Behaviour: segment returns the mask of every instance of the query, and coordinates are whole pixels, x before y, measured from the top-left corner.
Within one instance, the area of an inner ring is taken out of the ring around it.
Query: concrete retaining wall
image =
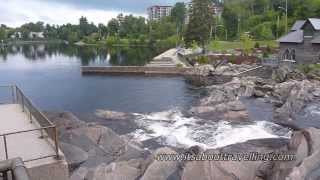
[[[187,72],[193,69],[191,68],[169,67],[156,67],[136,66],[114,66],[110,67],[102,66],[104,67],[98,66],[100,67],[88,66],[82,66],[81,68],[81,72],[86,74],[87,73],[92,74],[96,73],[109,74],[152,74],[158,75],[156,74],[163,75],[183,75]]]
[[[29,167],[27,165],[28,173],[29,175],[31,180],[69,180],[69,173],[68,166],[65,160],[62,160],[51,163],[43,164],[37,166]]]

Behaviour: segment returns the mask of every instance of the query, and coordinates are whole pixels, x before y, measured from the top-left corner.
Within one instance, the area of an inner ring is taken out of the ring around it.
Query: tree
[[[111,19],[108,23],[108,25],[109,35],[114,36],[118,34],[120,25],[119,21],[116,19],[115,18]]]
[[[177,29],[181,36],[183,29],[183,28],[185,21],[186,14],[187,10],[185,4],[183,2],[179,2],[177,3],[176,3],[174,7],[173,7],[171,12],[171,16],[174,22],[176,23]]]
[[[132,38],[136,39],[140,37],[139,36],[147,33],[148,28],[145,22],[145,18],[141,17],[134,17],[133,15],[129,15],[124,17],[122,16],[121,18],[119,30],[119,33],[120,37],[125,38]]]
[[[87,18],[82,16],[79,20],[79,24],[80,34],[81,37],[89,35],[88,34],[88,26],[89,26]]]
[[[158,21],[151,21],[149,25],[151,27],[150,30],[151,39],[158,39],[156,40],[163,39],[167,39],[167,38],[176,34],[176,27],[175,23],[171,21],[169,17],[165,17]]]
[[[0,30],[0,41],[3,40],[7,39],[7,36],[6,29],[1,27]]]
[[[240,40],[242,43],[244,54],[246,56],[248,56],[250,53],[253,47],[253,42],[249,34],[245,33],[240,36]]]
[[[98,26],[99,35],[101,39],[105,39],[106,38],[108,34],[108,30],[107,26],[103,25],[105,24],[100,23]]]
[[[211,0],[192,0],[192,5],[191,10],[190,21],[187,27],[187,32],[186,30],[185,36],[186,46],[190,46],[193,41],[195,41],[205,49],[205,45],[208,43],[210,35],[211,28],[212,26],[211,24],[213,16],[213,11],[212,13],[211,7],[212,3]]]

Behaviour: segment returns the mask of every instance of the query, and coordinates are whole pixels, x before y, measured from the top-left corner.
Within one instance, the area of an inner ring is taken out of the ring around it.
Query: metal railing
[[[1,178],[4,180],[30,180],[28,173],[24,164],[21,158],[14,158],[16,159],[12,159],[0,162],[0,180]]]
[[[268,66],[275,67],[279,66],[280,62],[278,57],[271,57],[267,58],[262,58],[261,61],[261,65],[264,66]]]
[[[36,107],[28,97],[26,97],[21,89],[15,85],[11,85],[9,86],[0,86],[1,89],[7,89],[7,93],[5,95],[5,101],[1,101],[1,96],[4,93],[0,93],[0,103],[13,104],[19,104],[21,107],[23,112],[27,113],[28,117],[29,117],[30,123],[34,123],[40,127],[28,130],[12,132],[4,134],[0,134],[0,138],[3,138],[5,157],[7,161],[9,158],[9,153],[10,149],[8,149],[7,141],[7,137],[13,135],[25,133],[35,132],[39,131],[41,134],[40,138],[47,139],[49,144],[51,145],[55,153],[31,159],[24,160],[24,162],[28,162],[52,157],[59,159],[60,158],[59,153],[58,135],[56,126]],[[11,96],[11,100],[9,100],[8,96]]]

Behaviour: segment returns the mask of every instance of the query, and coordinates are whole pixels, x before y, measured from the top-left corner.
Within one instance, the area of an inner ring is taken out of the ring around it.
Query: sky
[[[116,17],[120,13],[147,17],[147,13],[146,11],[147,7],[154,5],[174,5],[178,1],[187,1],[185,0],[0,0],[0,24],[4,24],[10,27],[17,27],[25,23],[41,21],[51,24],[59,24],[59,25],[68,23],[77,24],[81,16],[86,16],[90,22],[97,24],[100,23],[106,24],[110,19]]]

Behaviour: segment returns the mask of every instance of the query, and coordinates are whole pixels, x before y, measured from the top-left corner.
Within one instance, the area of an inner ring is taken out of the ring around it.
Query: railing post
[[[3,138],[5,151],[6,160],[8,160],[8,155],[7,142],[6,136],[4,134]]]
[[[25,112],[24,103],[24,97],[21,93],[21,97],[22,105],[21,103],[22,107],[22,111]]]
[[[11,88],[12,98],[12,102],[14,105],[16,101],[15,96],[15,86],[12,85]]]
[[[8,171],[4,171],[2,174],[3,176],[3,180],[8,180]]]
[[[54,137],[53,136],[54,140],[55,148],[56,157],[55,157],[57,160],[60,159],[59,150],[58,135],[58,133],[56,127],[53,127],[54,135],[53,133]]]

